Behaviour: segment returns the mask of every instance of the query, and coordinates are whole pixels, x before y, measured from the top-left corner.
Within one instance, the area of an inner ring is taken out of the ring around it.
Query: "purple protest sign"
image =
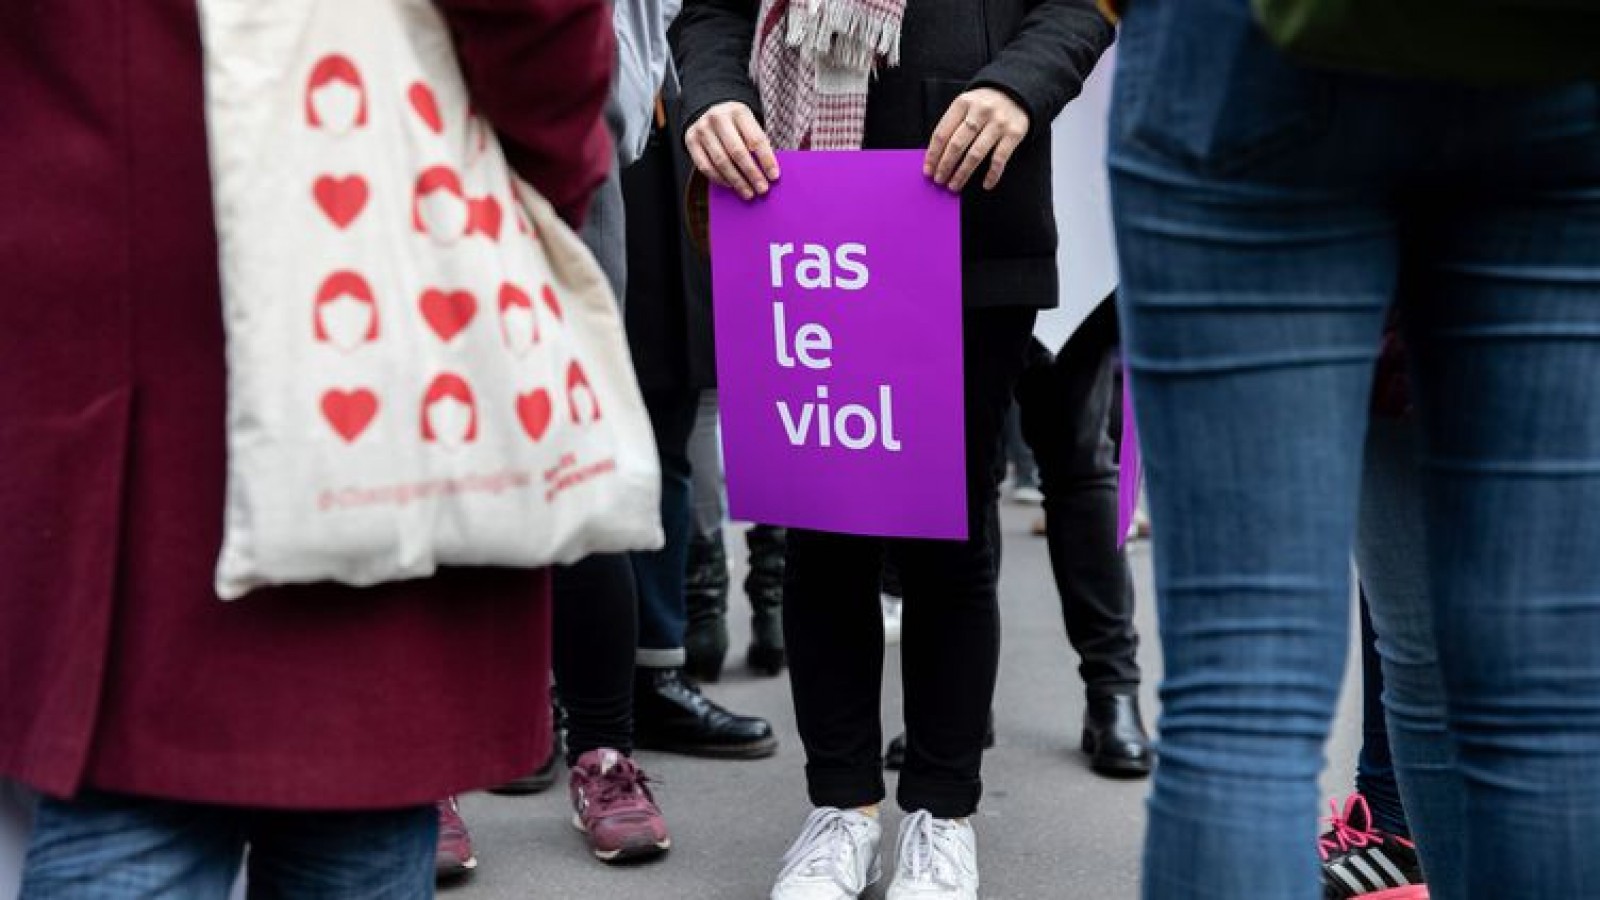
[[[1119,458],[1119,487],[1118,546],[1123,546],[1126,542],[1137,513],[1142,471],[1142,462],[1139,448],[1137,427],[1134,413],[1131,381],[1124,368],[1123,388],[1122,433]]]
[[[967,537],[962,360],[959,200],[922,175],[922,151],[780,152],[781,179],[767,197],[746,203],[729,191],[713,189],[710,212],[720,400],[730,510],[735,518],[775,525],[872,536],[959,539]]]

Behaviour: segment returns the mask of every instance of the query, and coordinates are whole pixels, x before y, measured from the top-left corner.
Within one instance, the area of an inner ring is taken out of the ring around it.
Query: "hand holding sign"
[[[772,182],[781,176],[768,136],[747,105],[739,102],[725,102],[711,107],[689,128],[685,136],[686,146],[697,169],[714,183],[736,191],[746,200],[766,194]]]

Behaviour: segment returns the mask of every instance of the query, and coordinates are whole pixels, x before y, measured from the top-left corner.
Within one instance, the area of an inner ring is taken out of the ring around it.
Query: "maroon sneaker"
[[[614,750],[601,749],[585,753],[571,770],[570,792],[575,811],[574,825],[585,833],[596,857],[605,862],[617,862],[659,855],[670,849],[671,843],[663,818],[649,787],[649,778],[633,760]]]
[[[477,868],[478,862],[473,850],[471,836],[460,813],[457,799],[453,796],[437,804],[439,816],[439,834],[436,849],[436,880],[458,880]]]

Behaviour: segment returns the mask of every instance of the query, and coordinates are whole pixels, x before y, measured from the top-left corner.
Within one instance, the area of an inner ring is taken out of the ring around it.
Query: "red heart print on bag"
[[[447,292],[431,288],[422,295],[420,305],[423,316],[430,327],[444,343],[449,343],[469,326],[476,314],[478,306],[475,298],[470,292],[462,291]]]
[[[523,427],[530,438],[536,442],[541,441],[548,431],[553,419],[553,404],[549,392],[542,388],[517,397],[517,413]]]
[[[534,232],[520,200],[520,195],[515,177],[508,175],[508,187],[514,214],[519,232],[524,235],[530,235]]]
[[[436,134],[440,135],[444,134],[444,125],[435,94],[426,83],[419,81],[412,84],[408,92],[408,98],[413,109],[426,126]]]
[[[321,409],[325,419],[337,434],[347,443],[353,443],[364,433],[376,417],[379,407],[378,397],[371,391],[365,389],[345,390],[334,389],[324,393],[321,402]]]
[[[559,322],[563,320],[563,311],[561,305],[553,288],[547,284],[542,288],[541,297],[544,304]]]
[[[484,234],[492,240],[499,240],[503,216],[501,205],[495,197],[488,196],[470,200],[469,224],[467,234]]]
[[[586,373],[578,362],[574,361],[569,364],[566,382],[570,417],[573,424],[581,424],[585,419],[585,412],[589,422],[601,421],[601,410],[598,399]]]
[[[362,213],[369,199],[369,189],[366,180],[359,175],[352,175],[341,178],[325,175],[317,179],[314,186],[314,195],[317,203],[323,212],[336,227],[344,230]]]

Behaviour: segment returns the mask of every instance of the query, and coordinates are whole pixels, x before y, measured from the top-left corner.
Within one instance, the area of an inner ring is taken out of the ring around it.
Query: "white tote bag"
[[[613,297],[590,254],[540,196],[511,173],[494,132],[472,109],[444,21],[428,0],[201,0],[211,161],[220,246],[228,362],[228,479],[225,539],[217,571],[218,595],[231,600],[263,585],[328,581],[364,585],[427,576],[439,565],[541,566],[574,561],[590,553],[655,548],[662,544],[656,450]]]

